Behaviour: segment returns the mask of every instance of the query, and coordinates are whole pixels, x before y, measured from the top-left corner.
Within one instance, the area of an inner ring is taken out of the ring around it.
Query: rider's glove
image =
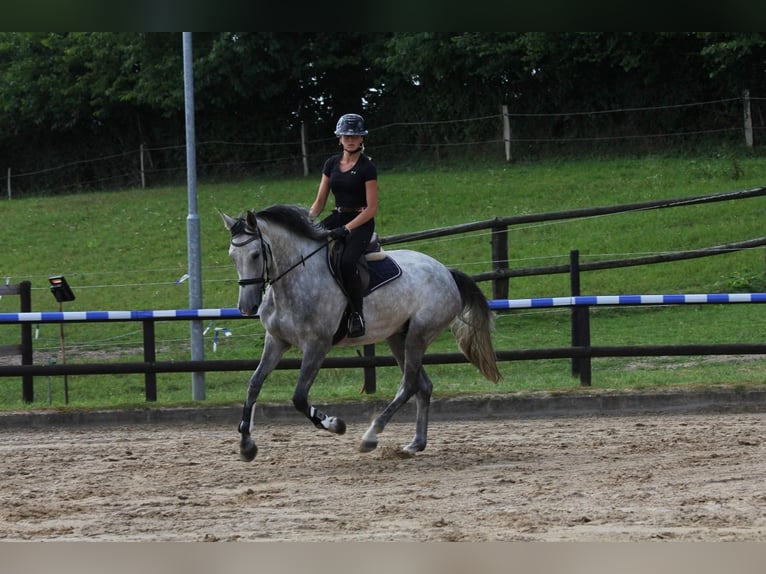
[[[336,240],[343,240],[350,232],[346,226],[340,226],[330,230],[329,235],[330,238]]]

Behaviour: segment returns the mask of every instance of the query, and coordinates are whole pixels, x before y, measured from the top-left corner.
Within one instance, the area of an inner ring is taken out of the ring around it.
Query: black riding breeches
[[[363,255],[368,246],[374,230],[374,218],[351,232],[344,240],[344,246],[340,263],[342,280],[348,293],[351,305],[357,312],[362,313],[363,290],[357,267],[357,263]],[[342,213],[334,212],[320,222],[326,229],[332,229],[346,224],[356,217],[357,213]]]

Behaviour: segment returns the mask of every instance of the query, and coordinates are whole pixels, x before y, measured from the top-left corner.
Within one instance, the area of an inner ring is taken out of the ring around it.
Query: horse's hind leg
[[[384,410],[373,422],[363,436],[359,448],[359,452],[369,452],[375,449],[378,444],[377,436],[385,427],[400,407],[410,399],[414,393],[418,392],[417,426],[416,435],[413,441],[403,449],[408,452],[416,452],[425,448],[425,440],[428,421],[428,407],[430,400],[430,380],[425,376],[426,385],[422,384],[421,373],[425,375],[421,367],[423,352],[409,348],[405,353],[405,334],[398,334],[390,337],[387,341],[396,360],[402,370],[403,376],[396,394],[394,398]]]
[[[416,431],[413,439],[403,450],[410,453],[420,452],[426,448],[427,440],[427,431],[429,419],[430,400],[433,386],[431,381],[423,368],[421,367],[418,378],[418,388],[416,392],[416,403],[417,407],[416,426]]]

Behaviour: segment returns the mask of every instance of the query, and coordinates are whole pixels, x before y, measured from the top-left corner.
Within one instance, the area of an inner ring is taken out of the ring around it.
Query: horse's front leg
[[[330,345],[317,343],[304,349],[298,381],[295,388],[292,400],[296,410],[304,414],[317,428],[326,430],[332,433],[341,435],[346,432],[346,424],[342,419],[327,415],[309,403],[308,398],[309,391],[318,373],[325,356],[329,351]]]
[[[267,376],[277,365],[282,356],[290,348],[289,344],[272,336],[267,332],[264,342],[263,352],[257,368],[254,372],[249,381],[247,397],[244,405],[242,417],[238,429],[241,435],[240,442],[240,459],[249,462],[255,458],[258,449],[252,437],[252,433],[254,429],[255,407],[261,388]]]

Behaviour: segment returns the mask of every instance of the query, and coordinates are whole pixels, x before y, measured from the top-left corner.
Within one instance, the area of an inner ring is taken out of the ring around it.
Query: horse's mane
[[[318,241],[324,241],[327,236],[327,230],[319,224],[311,221],[308,216],[308,210],[297,205],[275,204],[255,213],[256,217],[278,224],[294,232]]]

